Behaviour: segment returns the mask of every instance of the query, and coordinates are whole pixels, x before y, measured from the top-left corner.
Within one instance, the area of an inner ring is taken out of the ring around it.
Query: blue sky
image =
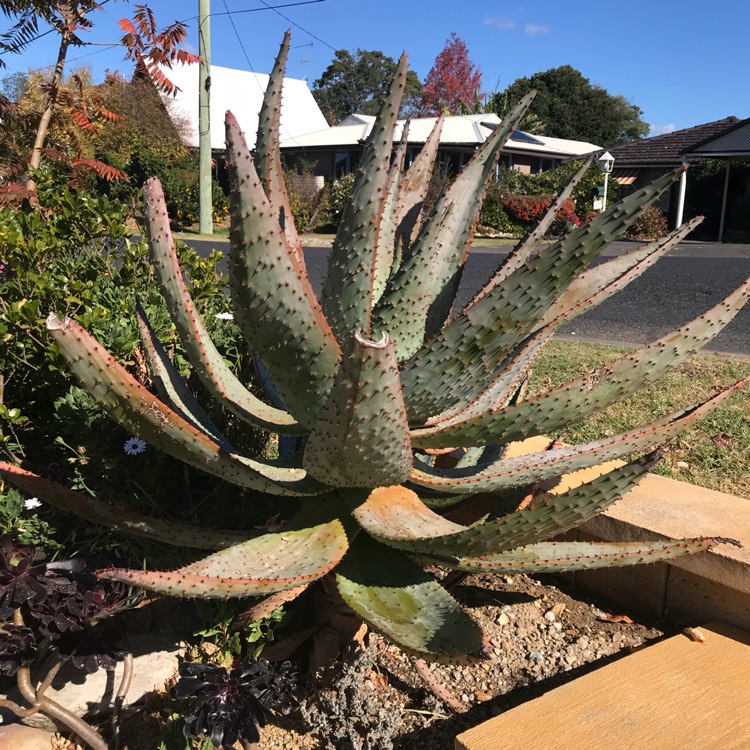
[[[567,63],[579,69],[585,76],[614,94],[621,94],[640,107],[655,133],[683,128],[732,115],[750,117],[750,58],[747,54],[747,32],[750,27],[750,4],[745,0],[724,0],[714,5],[694,0],[631,0],[627,3],[608,0],[592,3],[539,0],[528,4],[494,0],[466,5],[453,1],[378,0],[366,3],[356,0],[325,0],[308,5],[253,12],[237,12],[263,7],[263,0],[212,0],[212,63],[268,73],[285,28],[292,27],[293,36],[288,75],[314,81],[331,61],[334,49],[378,49],[396,58],[404,49],[410,55],[411,66],[423,80],[451,32],[455,32],[467,43],[472,61],[481,67],[485,92],[503,88],[517,78]],[[130,68],[118,49],[94,47],[71,51],[71,67],[88,65],[99,79],[107,68],[129,72]],[[188,46],[197,51],[196,19],[198,0],[152,0],[151,5],[161,26],[177,19],[190,19]],[[95,30],[86,37],[99,43],[118,40],[117,20],[133,11],[134,5],[110,0],[102,12],[95,14]],[[4,57],[10,72],[52,64],[56,53],[54,33],[34,43],[24,55]],[[235,12],[232,16],[249,59],[248,63],[225,10]],[[295,0],[267,0],[269,5],[281,5]],[[7,20],[1,18],[0,30],[7,28]]]

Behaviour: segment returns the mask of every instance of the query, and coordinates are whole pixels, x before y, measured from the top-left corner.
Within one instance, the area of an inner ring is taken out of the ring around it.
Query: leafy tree
[[[397,62],[382,52],[357,49],[354,53],[342,49],[337,51],[331,64],[313,84],[312,92],[325,117],[331,125],[354,113],[373,115],[378,112],[380,100],[384,96],[396,70]],[[422,86],[414,71],[408,71],[405,93],[400,114],[406,116],[417,111],[420,103]]]
[[[15,18],[16,22],[9,31],[0,36],[0,52],[19,52],[27,47],[36,38],[40,20],[49,25],[59,33],[60,39],[57,58],[46,96],[46,102],[41,114],[29,160],[30,170],[38,169],[41,163],[43,148],[62,82],[66,57],[70,46],[82,46],[84,43],[78,35],[80,29],[89,30],[93,24],[87,15],[102,6],[95,0],[73,0],[46,2],[39,0],[3,0],[0,8],[7,17]],[[30,179],[27,187],[31,195],[35,194],[35,183]]]
[[[48,160],[60,163],[63,168],[67,167],[73,182],[77,184],[84,173],[89,172],[107,179],[123,179],[124,174],[95,158],[93,139],[106,125],[120,122],[123,118],[107,107],[92,80],[90,71],[84,68],[75,72],[60,82],[56,96],[56,106],[47,124],[45,153]],[[38,124],[41,113],[45,111],[48,104],[49,80],[43,72],[33,71],[24,77],[21,97],[15,101],[11,116],[12,122],[3,129],[2,148],[4,160],[22,170],[25,163],[24,155],[28,153],[38,134]]]
[[[469,60],[467,44],[453,31],[443,50],[437,56],[435,62],[424,83],[422,94],[422,113],[426,115],[437,115],[445,111],[454,114],[460,113],[464,108],[473,109],[481,97],[481,70]]]
[[[186,26],[181,22],[176,22],[159,31],[153,12],[148,6],[138,5],[132,23],[127,17],[120,20],[119,25],[125,33],[121,41],[126,50],[126,57],[136,63],[136,75],[150,79],[158,91],[172,95],[176,94],[178,89],[167,76],[160,66],[170,69],[174,63],[185,64],[199,62],[199,57],[180,48],[187,35]]]
[[[649,125],[641,119],[642,112],[639,107],[631,103],[623,95],[612,95],[599,85],[594,85],[576,69],[568,64],[523,78],[518,79],[502,92],[494,95],[491,103],[492,109],[502,117],[512,105],[532,89],[536,89],[538,93],[525,119],[520,125],[523,130],[529,121],[535,124],[535,130],[547,136],[587,141],[606,147],[638,139],[648,133]]]
[[[40,24],[48,25],[59,34],[60,40],[57,58],[51,79],[46,83],[44,104],[41,110],[27,165],[32,174],[40,167],[50,124],[62,90],[64,71],[68,49],[72,46],[83,46],[87,44],[78,35],[81,30],[90,30],[94,23],[89,17],[92,11],[100,9],[103,3],[95,0],[0,0],[0,11],[15,21],[11,28],[0,36],[0,54],[21,52],[37,38]],[[158,68],[158,63],[170,66],[174,62],[196,61],[198,57],[178,48],[187,34],[184,24],[176,22],[162,31],[158,31],[152,11],[146,5],[138,5],[132,22],[124,18],[120,26],[125,33],[122,42],[128,58],[136,62],[137,70],[150,78],[158,90],[173,94],[175,87]],[[96,115],[114,120],[117,114],[97,109],[97,105],[90,102],[88,106],[74,112],[74,121],[84,129],[92,125],[87,110],[93,108]],[[99,176],[115,176],[100,162],[94,160],[89,164]],[[30,178],[26,187],[31,197],[35,196],[36,189],[34,180]]]
[[[170,113],[170,100],[164,101],[149,81],[137,76],[129,81],[119,74],[108,74],[103,83],[95,89],[104,107],[111,111],[126,114],[121,119],[109,123],[92,137],[93,145],[98,155],[110,164],[114,160],[129,161],[135,153],[153,152],[158,153],[169,159],[183,156],[186,150],[181,137],[190,126],[189,120]]]

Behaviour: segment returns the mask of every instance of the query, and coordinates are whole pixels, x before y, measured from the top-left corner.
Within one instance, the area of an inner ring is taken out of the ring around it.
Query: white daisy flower
[[[33,497],[24,501],[24,508],[28,510],[32,510],[41,507],[42,503],[37,497]]]
[[[227,312],[224,312],[215,314],[215,318],[222,320],[234,320],[234,315],[231,313]]]
[[[124,451],[127,455],[134,456],[143,453],[146,449],[147,445],[145,441],[138,437],[134,436],[126,441],[124,445]]]

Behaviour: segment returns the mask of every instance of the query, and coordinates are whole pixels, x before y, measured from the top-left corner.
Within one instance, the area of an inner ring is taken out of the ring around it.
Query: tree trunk
[[[40,167],[42,154],[49,126],[54,110],[63,76],[65,61],[72,33],[67,26],[62,33],[58,56],[51,82],[46,107],[39,122],[29,163],[29,169],[31,173]],[[31,177],[27,183],[27,189],[32,196],[36,197],[36,183]]]

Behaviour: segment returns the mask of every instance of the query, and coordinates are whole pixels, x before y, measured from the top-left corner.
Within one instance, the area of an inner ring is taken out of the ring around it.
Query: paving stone
[[[54,736],[51,732],[38,729],[18,724],[10,724],[12,725],[0,726],[0,750],[50,750],[52,747],[52,740]]]
[[[108,713],[112,710],[114,695],[120,683],[123,667],[122,662],[118,662],[115,672],[109,672],[101,668],[89,675],[67,664],[60,670],[51,687],[45,694],[79,717]],[[155,689],[162,689],[166,681],[177,673],[178,657],[183,651],[173,637],[166,634],[149,634],[134,637],[131,642],[134,657],[133,678],[125,700],[126,705],[134,702]],[[24,723],[32,727],[54,732],[59,728],[53,721],[40,712],[25,719]],[[27,705],[15,690],[10,692],[9,698],[22,705]]]

